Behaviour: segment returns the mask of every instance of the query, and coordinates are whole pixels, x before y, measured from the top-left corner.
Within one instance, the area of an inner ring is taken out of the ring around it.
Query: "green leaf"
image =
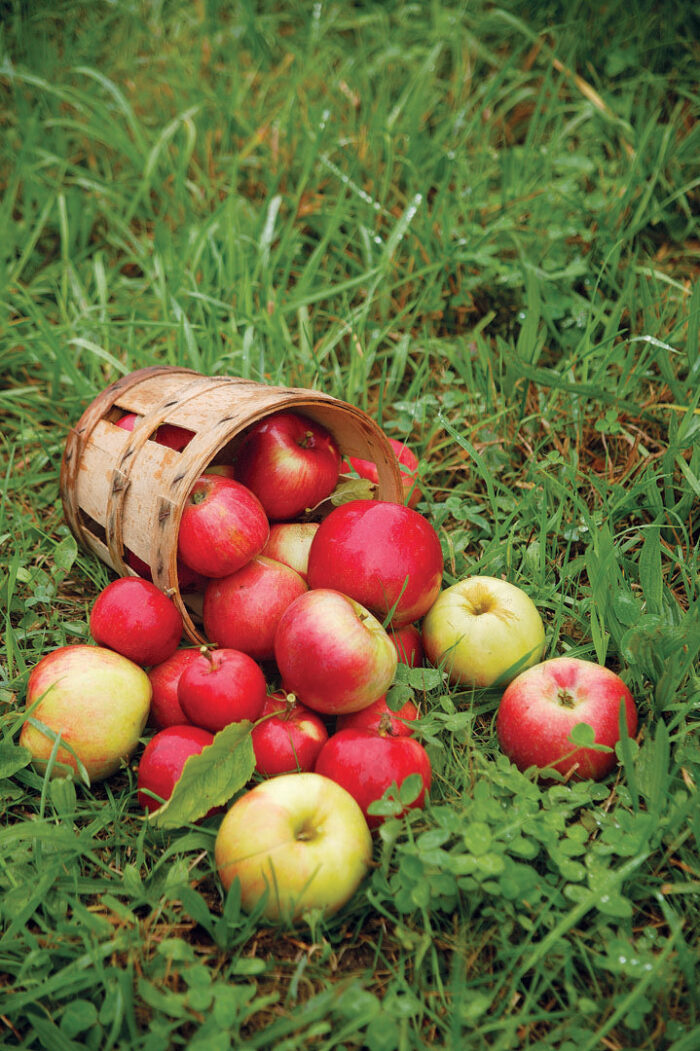
[[[645,599],[647,612],[660,615],[663,610],[663,577],[662,573],[660,539],[659,532],[655,529],[650,529],[647,533],[639,557],[639,574],[640,582]]]
[[[20,746],[8,741],[0,742],[0,778],[7,778],[12,776],[21,769],[25,767],[30,763],[32,756],[30,750],[22,746]]]
[[[69,572],[73,565],[77,557],[78,550],[76,540],[70,533],[60,541],[54,549],[53,558],[55,566],[65,574]]]
[[[609,746],[601,744],[597,744],[595,740],[595,732],[592,726],[584,722],[581,722],[572,727],[568,738],[577,746],[600,751],[610,752],[614,750]]]
[[[211,808],[225,804],[248,782],[255,768],[255,760],[250,733],[252,725],[248,720],[230,724],[216,734],[212,743],[204,748],[200,754],[192,756],[184,763],[183,771],[169,799],[148,817],[148,822],[159,828],[175,828],[196,821],[205,815]]]

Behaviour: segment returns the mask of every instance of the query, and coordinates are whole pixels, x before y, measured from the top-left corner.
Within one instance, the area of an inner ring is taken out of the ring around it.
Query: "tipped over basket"
[[[60,490],[66,520],[77,540],[122,576],[135,574],[126,561],[127,550],[148,565],[156,585],[172,596],[182,614],[187,635],[195,642],[206,642],[193,619],[196,600],[188,608],[178,586],[177,543],[180,521],[187,496],[199,475],[212,463],[233,459],[244,430],[265,417],[281,410],[298,411],[322,425],[333,435],[344,457],[357,457],[375,462],[379,476],[375,498],[403,503],[402,473],[387,438],[376,422],[355,406],[314,390],[277,387],[233,377],[207,377],[187,368],[156,366],[132,372],[109,386],[90,404],[68,436],[61,465]],[[181,452],[149,439],[165,423],[190,430],[194,435]],[[118,426],[116,421],[129,412],[141,417],[131,432]]]

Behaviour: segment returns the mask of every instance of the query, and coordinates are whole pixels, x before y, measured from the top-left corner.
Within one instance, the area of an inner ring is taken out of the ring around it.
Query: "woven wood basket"
[[[270,414],[284,409],[300,411],[332,432],[343,456],[355,456],[375,462],[378,472],[377,499],[403,502],[402,474],[390,445],[381,428],[362,410],[318,391],[270,386],[234,377],[206,377],[190,369],[158,366],[131,372],[108,387],[91,403],[68,436],[61,465],[60,488],[65,517],[78,542],[122,576],[136,574],[124,560],[127,548],[150,567],[155,584],[173,597],[182,614],[187,635],[194,642],[206,641],[197,626],[199,599],[180,594],[177,571],[177,538],[184,503],[197,477],[213,462],[231,462],[245,429]],[[194,436],[180,453],[149,439],[163,422],[194,431]],[[115,425],[124,413],[136,413],[143,417],[131,432]]]

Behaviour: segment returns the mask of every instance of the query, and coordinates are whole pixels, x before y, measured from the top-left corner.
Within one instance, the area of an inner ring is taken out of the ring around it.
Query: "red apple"
[[[190,756],[200,754],[202,750],[213,742],[213,734],[204,729],[191,725],[180,725],[176,724],[163,729],[154,735],[146,746],[140,760],[137,774],[138,804],[149,812],[157,810],[161,804],[169,799],[182,773],[185,763]]]
[[[152,583],[137,577],[125,577],[111,582],[101,592],[93,605],[89,619],[90,632],[97,643],[112,649],[140,665],[145,666],[160,664],[175,652],[182,636],[183,628],[182,616],[172,600]]]
[[[312,771],[319,751],[328,738],[326,727],[319,715],[297,701],[293,694],[278,691],[267,698],[259,721],[252,730],[251,736],[258,772],[267,777],[295,771]]]
[[[241,568],[263,549],[269,534],[269,524],[263,508],[253,493],[238,481],[218,475],[204,474],[197,480],[186,501],[179,528],[178,553],[182,561],[193,570],[210,578],[226,576]]]
[[[385,791],[395,784],[399,787],[408,776],[418,772],[423,783],[420,793],[409,807],[423,807],[431,782],[431,765],[425,748],[413,737],[384,735],[376,732],[349,728],[335,732],[322,748],[316,761],[315,772],[334,780],[348,791],[355,799],[364,813],[370,828],[376,828],[384,819],[380,816],[367,813],[370,804],[382,797]]]
[[[150,668],[148,675],[152,689],[151,707],[149,720],[151,724],[160,729],[175,725],[185,724],[189,722],[179,702],[177,691],[181,674],[190,663],[201,655],[200,648],[184,648],[178,650],[163,662]]]
[[[289,566],[262,556],[256,556],[246,566],[229,576],[211,580],[204,593],[203,620],[205,634],[208,639],[219,646],[240,650],[259,660],[268,660],[274,658],[274,637],[280,618],[292,601],[308,590],[302,577]]]
[[[624,703],[626,726],[631,737],[637,730],[637,710],[630,691],[618,675],[597,663],[573,657],[560,657],[548,660],[527,669],[510,682],[501,698],[496,725],[498,739],[502,749],[519,769],[552,767],[564,776],[576,779],[602,779],[613,769],[617,761],[615,752],[579,746],[568,738],[574,726],[584,723],[593,728],[596,744],[613,749],[619,738],[619,705]]]
[[[318,528],[318,522],[277,522],[271,524],[269,538],[262,552],[265,556],[286,564],[295,570],[306,580],[307,576],[309,550],[313,539]]]
[[[30,751],[34,765],[43,773],[54,751],[55,735],[61,735],[51,776],[72,776],[78,772],[78,761],[83,765],[91,782],[101,780],[116,772],[135,750],[147,720],[152,689],[145,671],[127,658],[111,649],[82,643],[57,648],[45,655],[31,671],[27,685],[26,706],[31,712],[21,731],[19,744]],[[44,733],[42,726],[53,734]]]
[[[260,717],[267,695],[266,683],[261,669],[251,657],[237,650],[224,648],[208,652],[204,646],[198,658],[190,662],[181,674],[178,686],[178,700],[189,722],[215,733],[231,723],[246,720],[255,721]]]
[[[406,701],[398,711],[394,712],[388,707],[385,694],[367,707],[356,712],[339,715],[336,722],[336,731],[349,728],[380,732],[393,736],[412,736],[413,730],[411,726],[407,725],[407,721],[416,721],[419,717],[419,710],[412,701]]]
[[[157,428],[150,440],[156,441],[157,443],[177,451],[182,451],[194,436],[194,432],[178,426],[166,423]],[[133,413],[127,413],[116,421],[116,425],[125,430],[132,431],[136,422],[143,417]]]
[[[389,635],[396,649],[399,663],[403,663],[410,667],[421,667],[424,662],[424,650],[421,631],[416,625],[409,623],[402,627],[389,629]]]
[[[354,599],[383,619],[393,610],[391,622],[395,628],[421,618],[429,609],[440,591],[443,569],[443,558],[439,538],[428,520],[411,508],[387,501],[355,500],[337,507],[322,521],[312,543],[309,555],[308,580],[310,588],[328,588],[340,591]]]
[[[275,639],[275,656],[285,689],[296,694],[302,702],[317,711],[330,714],[352,711],[365,707],[386,692],[393,679],[397,663],[396,653],[388,635],[376,618],[358,603],[337,591],[318,589],[303,594],[288,607],[280,619]]]
[[[402,479],[404,490],[404,502],[413,508],[421,498],[421,494],[417,484],[417,474],[420,462],[411,449],[401,442],[390,437],[388,440],[402,469]],[[376,463],[371,461],[355,457],[348,457],[349,466],[361,477],[366,478],[376,484],[378,483],[378,472]],[[342,464],[341,470],[345,469],[346,465]]]
[[[249,430],[239,450],[235,465],[237,479],[252,490],[259,498],[270,520],[286,520],[294,518],[329,496],[335,487],[339,476],[340,454],[334,438],[322,425],[300,414],[289,411],[280,411],[260,421]]]

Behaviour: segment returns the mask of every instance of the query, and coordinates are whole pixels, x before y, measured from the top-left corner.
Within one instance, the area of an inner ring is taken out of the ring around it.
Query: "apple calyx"
[[[318,830],[312,823],[305,821],[295,834],[296,841],[301,842],[309,842],[317,838]]]
[[[391,716],[386,712],[384,712],[379,721],[377,728],[377,733],[382,737],[391,737],[396,736],[393,728]]]
[[[569,692],[566,688],[561,688],[557,691],[556,698],[557,705],[567,709],[574,709],[576,706],[576,700],[573,694]]]
[[[206,488],[203,487],[199,489],[196,489],[189,494],[188,500],[191,504],[196,506],[202,503],[207,499],[208,493]]]
[[[302,448],[306,449],[315,447],[315,440],[313,432],[310,430],[306,430],[303,436],[298,439],[297,444]]]

